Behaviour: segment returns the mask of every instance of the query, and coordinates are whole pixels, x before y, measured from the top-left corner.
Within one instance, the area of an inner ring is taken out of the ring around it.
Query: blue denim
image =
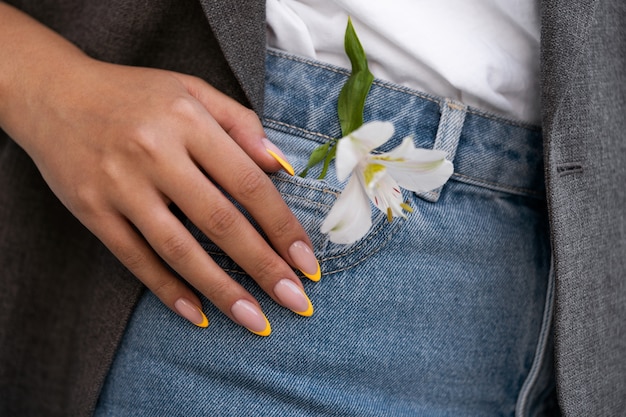
[[[540,416],[553,386],[549,336],[552,296],[547,218],[544,195],[541,133],[538,129],[485,113],[450,100],[440,99],[377,79],[366,102],[365,120],[391,120],[397,129],[394,138],[380,149],[389,150],[410,134],[418,147],[446,149],[456,168],[448,184],[432,193],[403,194],[415,211],[406,218],[387,223],[386,215],[375,210],[372,229],[363,239],[349,246],[332,244],[318,228],[342,188],[332,168],[324,181],[315,180],[315,171],[305,179],[278,173],[271,178],[311,237],[323,274],[320,282],[303,281],[316,310],[311,318],[300,317],[274,303],[245,273],[191,224],[187,225],[213,258],[260,301],[274,329],[271,337],[261,338],[232,322],[203,298],[204,308],[211,321],[209,329],[198,329],[167,309],[149,291],[142,297],[130,322],[101,395],[95,416],[473,416]],[[312,150],[328,139],[341,136],[335,103],[348,71],[269,50],[267,57],[265,124],[267,134],[299,172],[303,169]]]

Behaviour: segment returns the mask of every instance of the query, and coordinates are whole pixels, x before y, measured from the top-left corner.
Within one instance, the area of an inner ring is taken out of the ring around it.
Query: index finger
[[[295,216],[286,204],[270,179],[213,119],[207,129],[211,134],[208,138],[192,142],[189,147],[195,161],[199,163],[213,181],[222,187],[239,203],[248,211],[265,233],[275,250],[282,258],[308,278],[317,282],[321,275],[320,266],[314,254],[309,237]],[[224,161],[228,161],[228,169],[224,168]]]

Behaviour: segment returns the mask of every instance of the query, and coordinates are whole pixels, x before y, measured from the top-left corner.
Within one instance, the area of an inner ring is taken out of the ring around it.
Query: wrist
[[[71,74],[71,69],[78,61],[87,59],[86,55],[70,42],[14,7],[0,2],[0,127],[23,147],[25,138],[32,135],[24,134],[26,129],[30,129],[27,114],[34,112],[63,78]]]

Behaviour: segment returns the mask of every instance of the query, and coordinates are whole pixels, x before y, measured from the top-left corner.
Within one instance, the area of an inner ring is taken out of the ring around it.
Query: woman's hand
[[[173,202],[215,243],[246,271],[276,302],[302,315],[312,315],[312,307],[292,266],[314,279],[319,279],[319,269],[306,234],[262,169],[273,172],[281,167],[266,149],[278,152],[264,137],[262,126],[254,113],[197,78],[161,70],[121,66],[97,61],[87,57],[54,34],[10,7],[0,4],[10,14],[18,15],[21,26],[2,29],[6,36],[20,39],[32,53],[25,57],[18,51],[0,51],[0,60],[11,57],[12,64],[1,64],[7,71],[0,82],[0,98],[11,105],[0,105],[0,124],[30,155],[53,191],[69,210],[113,252],[115,256],[169,307],[198,326],[207,326],[206,318],[193,291],[170,271],[169,266],[237,323],[260,335],[269,335],[270,327],[256,300],[215,263],[167,207]],[[218,184],[249,212],[267,235],[272,247],[220,191]]]

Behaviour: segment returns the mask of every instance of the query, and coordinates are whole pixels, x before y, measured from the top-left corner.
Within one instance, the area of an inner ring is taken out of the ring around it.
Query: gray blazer
[[[624,416],[626,405],[626,1],[622,0],[545,0],[541,2],[542,28],[541,76],[547,188],[556,281],[556,302],[554,314],[555,361],[559,402],[564,416]],[[0,416],[90,416],[127,321],[143,288],[117,261],[55,198],[26,154],[0,130]],[[95,58],[123,64],[153,66],[197,75],[261,113],[263,101],[264,31],[264,0],[155,0],[148,3],[138,0],[112,0],[104,4],[96,0],[10,0],[19,7],[71,40]]]

